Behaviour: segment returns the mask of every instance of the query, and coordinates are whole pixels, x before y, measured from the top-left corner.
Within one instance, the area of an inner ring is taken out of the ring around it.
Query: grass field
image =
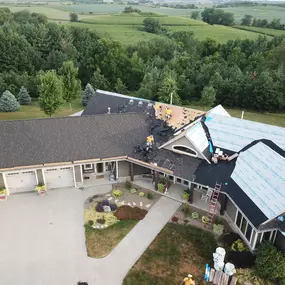
[[[134,220],[127,220],[125,221],[121,221],[107,228],[103,229],[94,229],[89,226],[85,226],[85,231],[86,241],[87,253],[89,257],[101,258],[107,256],[119,243],[132,229],[138,222]]]
[[[99,15],[92,18],[86,19],[79,23],[73,23],[67,22],[67,24],[95,29],[98,33],[104,36],[108,35],[112,38],[119,41],[125,45],[138,42],[143,40],[147,40],[158,37],[163,37],[163,35],[156,35],[148,33],[142,31],[142,25],[145,17],[139,16],[111,15]],[[214,25],[209,25],[201,21],[197,21],[184,17],[176,17],[167,16],[163,17],[157,17],[160,24],[170,32],[179,31],[192,31],[197,39],[204,40],[209,37],[213,38],[219,42],[223,42],[240,38],[243,39],[253,39],[257,38],[259,34],[255,32],[247,31],[224,26]]]
[[[25,106],[21,106],[20,110],[16,112],[0,112],[0,120],[12,120],[25,119],[40,118],[44,118],[48,117],[40,109],[39,104],[36,100],[31,104],[33,105]],[[72,102],[72,110],[70,110],[69,105],[68,103],[62,105],[57,113],[52,116],[55,117],[59,117],[68,116],[79,111],[83,109],[83,107],[80,99],[76,99],[76,100]]]
[[[216,242],[212,234],[200,229],[190,226],[168,223],[163,229],[147,249],[125,277],[123,284],[126,285],[131,285],[135,284],[140,285],[148,285],[152,284],[159,285],[169,285],[180,284],[183,278],[190,273],[192,274],[196,284],[203,285],[207,283],[203,281],[205,264],[211,262],[213,253],[216,246]]]
[[[264,28],[259,27],[245,26],[240,26],[238,25],[233,27],[235,28],[247,31],[252,31],[261,34],[272,36],[280,36],[285,35],[285,30],[280,30]]]

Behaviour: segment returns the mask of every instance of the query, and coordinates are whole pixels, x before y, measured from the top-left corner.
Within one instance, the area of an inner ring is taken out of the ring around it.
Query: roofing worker
[[[195,285],[195,281],[192,280],[192,277],[194,277],[190,274],[188,274],[188,276],[184,278],[180,285]]]

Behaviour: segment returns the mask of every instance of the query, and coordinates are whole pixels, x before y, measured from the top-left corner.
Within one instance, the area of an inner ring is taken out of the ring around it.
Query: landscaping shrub
[[[202,216],[202,220],[201,218],[203,224],[208,224],[209,222],[209,218],[206,216]]]
[[[104,212],[104,208],[103,207],[102,202],[99,202],[97,203],[95,208],[97,212],[100,212],[98,213]]]
[[[185,216],[189,216],[191,212],[191,209],[189,205],[187,204],[183,204],[183,211],[185,215]]]
[[[162,193],[164,192],[164,185],[161,183],[159,183],[158,186],[158,191]]]
[[[2,95],[0,98],[0,111],[5,112],[12,112],[17,111],[20,107],[20,105],[13,94],[7,90],[2,94]]]
[[[94,221],[90,220],[89,219],[88,223],[91,227],[94,223]]]
[[[95,221],[99,224],[105,224],[106,220],[104,219],[98,219]]]
[[[183,198],[184,200],[188,201],[188,200],[190,196],[190,194],[185,192],[184,191]]]
[[[109,225],[115,224],[118,220],[114,215],[114,213],[112,212],[104,213],[106,212],[97,212],[94,206],[91,206],[84,210],[84,223],[88,225],[88,221],[91,220],[95,223],[97,219],[105,219],[106,223],[106,225],[111,226]]]
[[[238,284],[245,284],[245,282],[250,282],[250,284],[259,285],[269,285],[269,282],[266,280],[261,279],[260,277],[256,276],[256,272],[252,269],[248,269],[249,268],[245,269],[240,269],[238,270],[236,275],[238,282]]]
[[[192,219],[199,219],[199,217],[200,217],[198,212],[193,212],[191,216]]]
[[[31,98],[26,88],[23,87],[25,86],[22,86],[19,92],[18,96],[18,100],[21,106],[22,105],[31,105],[32,101],[31,103]]]
[[[224,229],[224,225],[220,224],[214,224],[213,226],[213,230],[214,234],[218,235],[219,236],[223,234]]]
[[[128,190],[130,190],[132,187],[132,183],[130,181],[126,180],[125,184],[125,188]]]
[[[173,221],[171,222],[177,223],[178,222],[178,218],[174,216],[174,218],[173,216],[171,220]]]
[[[129,193],[134,194],[138,191],[134,188],[129,191],[131,192]]]
[[[143,192],[139,192],[139,197],[144,197],[145,195],[145,193]]]
[[[123,196],[123,192],[120,190],[113,190],[112,192],[112,196],[116,198],[119,198]]]
[[[285,279],[281,279],[283,280],[280,280],[280,285],[285,285]]]
[[[109,205],[111,209],[111,211],[115,211],[117,209],[117,205],[115,204],[111,204]]]
[[[153,194],[150,192],[147,193],[147,198],[150,200],[154,199],[153,198]]]
[[[114,214],[117,219],[120,220],[142,220],[145,216],[147,213],[147,211],[143,209],[141,209],[137,207],[132,208],[131,206],[125,205],[120,207],[119,207]]]
[[[266,242],[264,243],[263,243],[257,248],[255,266],[256,272],[260,277],[265,278],[269,280],[277,281],[277,279],[285,279],[285,258],[282,252],[278,251],[270,242]]]
[[[232,251],[242,252],[245,251],[248,251],[248,248],[241,239],[236,240],[232,245],[231,248]]]

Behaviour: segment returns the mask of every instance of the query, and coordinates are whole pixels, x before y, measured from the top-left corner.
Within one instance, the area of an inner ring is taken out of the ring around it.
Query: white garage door
[[[35,171],[24,171],[20,172],[16,172],[6,173],[5,175],[8,187],[10,193],[14,193],[23,192],[34,191],[37,184],[37,181]]]
[[[65,167],[61,168],[45,169],[44,173],[45,177],[46,185],[48,189],[58,188],[69,187],[74,187],[74,181],[73,168],[71,167]]]

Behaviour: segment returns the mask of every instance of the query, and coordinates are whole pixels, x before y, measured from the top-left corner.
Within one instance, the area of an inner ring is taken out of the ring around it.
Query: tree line
[[[229,12],[225,12],[225,11],[221,9],[209,8],[205,8],[201,15],[202,20],[207,23],[212,25],[215,24],[221,25],[230,26],[234,24],[234,14]]]
[[[81,96],[81,90],[84,89],[84,105],[93,94],[92,88],[112,91],[165,102],[169,102],[171,93],[175,104],[190,104],[198,101],[202,104],[210,106],[217,104],[222,104],[226,106],[253,109],[260,111],[283,111],[285,107],[285,39],[281,37],[270,38],[260,37],[255,40],[234,40],[221,44],[212,39],[198,41],[191,32],[173,32],[149,41],[143,41],[129,46],[125,46],[109,38],[101,37],[93,30],[48,22],[45,16],[23,11],[12,14],[8,9],[1,9],[0,14],[0,95],[7,90],[17,96],[22,86],[26,88],[31,98],[39,98],[41,106],[47,105],[46,112],[51,115],[52,106],[56,107],[64,101],[71,103],[73,98]]]
[[[285,29],[285,25],[283,24],[281,24],[281,20],[276,18],[274,19],[270,22],[269,23],[267,19],[259,19],[253,18],[253,16],[248,14],[244,16],[241,21],[241,25],[248,26],[260,27],[267,28],[275,29],[279,30],[283,30]]]

